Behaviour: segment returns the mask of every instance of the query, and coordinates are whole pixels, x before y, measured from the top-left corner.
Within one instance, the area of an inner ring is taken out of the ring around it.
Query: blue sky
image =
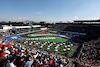
[[[63,21],[63,22],[76,20],[77,19],[99,19],[100,17],[100,0],[0,0],[0,21],[19,21],[32,20],[37,22],[41,21],[52,22],[56,22]]]

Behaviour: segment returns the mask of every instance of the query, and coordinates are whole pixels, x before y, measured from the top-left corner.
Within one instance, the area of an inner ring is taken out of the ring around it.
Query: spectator
[[[27,58],[28,60],[26,62],[26,67],[31,67],[32,64],[34,60],[33,61],[33,56],[30,54],[29,53]]]
[[[7,67],[16,67],[16,65],[14,65],[14,63],[16,59],[17,58],[13,57],[10,59],[10,63],[8,62],[6,66]]]

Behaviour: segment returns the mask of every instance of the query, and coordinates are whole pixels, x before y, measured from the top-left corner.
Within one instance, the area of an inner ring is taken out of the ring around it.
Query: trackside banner
[[[28,38],[24,40],[44,40],[55,39],[55,37],[44,37],[42,38]]]
[[[49,35],[50,36],[55,34],[31,34],[27,36],[48,36]]]
[[[66,38],[70,39],[72,38],[64,35],[59,34],[55,34],[55,36],[57,36]]]

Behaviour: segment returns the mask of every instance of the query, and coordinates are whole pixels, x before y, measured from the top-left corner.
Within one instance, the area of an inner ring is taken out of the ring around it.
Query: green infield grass
[[[64,49],[64,45],[58,47],[58,51],[55,51],[55,46],[56,48],[57,44],[53,44],[50,48],[49,51],[58,53],[62,55],[65,55],[65,52],[62,50]],[[70,51],[67,51],[67,47],[66,50],[68,53],[67,57],[72,57],[73,53],[74,53],[78,46],[74,46],[70,47],[72,49]],[[34,46],[34,42],[31,46],[30,44],[29,46],[33,47],[32,46],[35,48],[36,48],[41,49],[40,46],[40,44],[36,45],[36,47],[35,47]],[[42,49],[44,50],[47,50],[49,44],[45,44],[47,45],[44,45]]]

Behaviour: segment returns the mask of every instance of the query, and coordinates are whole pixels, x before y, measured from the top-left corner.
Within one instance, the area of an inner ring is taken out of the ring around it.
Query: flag
[[[2,43],[0,43],[0,47],[2,47]]]
[[[36,43],[34,43],[34,47],[36,47]]]

